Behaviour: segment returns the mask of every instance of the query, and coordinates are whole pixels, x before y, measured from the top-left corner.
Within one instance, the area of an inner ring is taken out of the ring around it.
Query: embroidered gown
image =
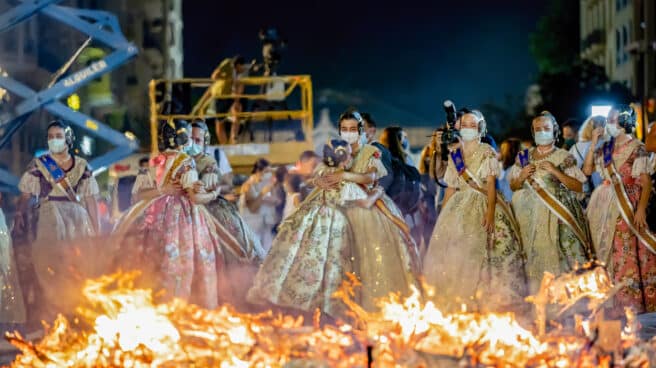
[[[98,195],[99,187],[85,159],[71,154],[73,162],[71,167],[64,171],[72,189],[83,202],[71,201],[62,187],[54,183],[51,175],[42,163],[37,159],[33,160],[19,182],[19,190],[38,198],[39,205],[36,229],[36,237],[32,243],[31,254],[34,269],[37,279],[48,305],[46,309],[51,309],[64,312],[76,306],[81,284],[85,279],[98,275],[97,260],[92,258],[98,248],[97,243],[91,240],[96,234],[88,212],[83,203],[84,198]]]
[[[622,218],[614,190],[604,167],[603,150],[599,149],[595,154],[595,169],[605,181],[592,192],[587,212],[594,246],[599,259],[606,264],[609,272],[616,283],[628,281],[628,285],[619,291],[614,298],[613,314],[623,315],[623,307],[631,306],[639,313],[652,312],[656,311],[656,256],[641,244]],[[653,171],[643,144],[635,138],[620,146],[614,148],[613,161],[633,208],[637,208],[642,190],[640,179],[641,174],[651,175]]]
[[[530,187],[527,180],[521,188],[513,194],[512,203],[515,215],[520,227],[522,241],[527,258],[526,269],[530,295],[538,292],[545,270],[557,276],[562,273],[571,271],[577,263],[582,264],[593,259],[594,252],[590,245],[582,243],[568,226],[560,221],[558,217],[543,203],[539,197]],[[574,192],[569,190],[552,175],[544,170],[536,169],[533,178],[538,181],[564,205],[574,217],[581,228],[587,232],[587,223],[581,206]],[[529,162],[535,165],[546,160],[567,175],[583,183],[587,182],[587,178],[577,166],[575,158],[565,150],[556,148],[544,158],[536,158],[537,150],[534,148],[529,151]],[[509,177],[510,182],[520,176],[521,168],[518,161],[510,170]]]
[[[354,261],[353,270],[362,283],[358,296],[359,303],[365,310],[373,311],[378,309],[374,300],[387,296],[391,293],[398,292],[406,296],[410,294],[412,285],[421,291],[421,285],[418,279],[421,266],[419,259],[417,246],[412,238],[400,212],[394,203],[387,195],[383,195],[380,201],[370,209],[358,207],[350,207],[346,209],[346,215],[354,234],[354,241],[352,251]],[[374,169],[378,178],[386,176],[387,172],[379,158],[380,154],[377,148],[370,145],[364,145],[355,155],[351,172],[366,174],[370,169]]]
[[[507,215],[497,202],[495,213],[495,227],[493,235],[489,237],[482,224],[487,212],[487,196],[471,187],[457,172],[452,160],[450,158],[445,175],[445,181],[448,186],[457,190],[451,197],[441,212],[432,236],[423,267],[426,282],[430,285],[434,286],[439,305],[446,309],[457,310],[462,303],[476,305],[480,296],[480,309],[496,311],[511,310],[521,304],[526,294],[525,259],[519,235],[514,229],[513,225],[514,218]],[[501,170],[494,151],[491,146],[481,143],[474,152],[464,155],[465,165],[484,188],[488,176],[498,176]]]
[[[240,215],[237,206],[222,197],[220,197],[205,206],[208,210],[226,229],[236,240],[240,245],[241,248],[247,256],[247,261],[260,262],[264,259],[266,253],[262,246],[258,237]],[[198,171],[201,179],[207,188],[214,188],[220,182],[219,169],[216,160],[210,154],[204,154],[199,158],[195,159]]]
[[[166,290],[165,298],[177,297],[210,309],[217,307],[219,303],[233,299],[233,291],[225,273],[226,252],[233,252],[232,257],[241,258],[243,254],[236,243],[227,243],[227,230],[211,216],[204,206],[194,204],[185,193],[173,195],[164,194],[148,200],[140,201],[128,211],[115,227],[114,234],[120,248],[115,265],[126,270],[138,269],[143,271],[143,282],[155,291]],[[178,184],[185,190],[191,188],[198,178],[194,160],[186,154],[168,149],[153,160],[156,171],[156,183],[158,188]]]
[[[336,318],[341,316],[344,311],[343,303],[330,297],[339,287],[347,272],[352,272],[351,255],[350,251],[354,241],[353,234],[343,210],[352,201],[367,198],[367,194],[356,183],[344,182],[335,190],[316,190],[286,219],[282,222],[268,255],[256,276],[254,285],[248,293],[248,300],[257,304],[269,304],[311,312],[318,307],[325,313]],[[321,165],[316,170],[318,175],[334,170]]]

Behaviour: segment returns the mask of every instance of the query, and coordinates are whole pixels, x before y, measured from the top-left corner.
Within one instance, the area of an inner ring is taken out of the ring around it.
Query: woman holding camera
[[[464,303],[482,310],[510,310],[524,299],[526,287],[524,268],[524,256],[516,222],[509,207],[497,194],[494,181],[500,173],[500,166],[493,148],[479,141],[485,133],[485,120],[480,112],[473,111],[462,115],[460,134],[462,142],[451,150],[445,177],[447,186],[442,210],[436,224],[428,250],[424,259],[424,273],[427,282],[436,288],[436,294],[444,298],[438,302],[446,309],[456,310]]]
[[[559,134],[559,128],[555,118],[549,112],[544,112],[532,120],[531,128],[537,147],[520,151],[517,161],[509,173],[510,187],[514,192],[512,203],[519,224],[524,247],[527,255],[526,269],[531,293],[537,292],[545,272],[549,272],[557,276],[562,273],[571,271],[577,264],[582,264],[594,258],[594,252],[590,241],[588,227],[580,204],[575,193],[581,193],[587,178],[577,166],[575,158],[567,151],[556,147],[555,143]]]
[[[595,147],[600,138],[606,132],[611,136],[611,140],[603,144],[602,148],[595,151],[591,149],[587,153],[583,169],[584,174],[591,175],[595,169],[605,180],[592,193],[587,213],[594,245],[599,259],[605,263],[615,283],[627,283],[616,295],[612,313],[617,316],[622,316],[624,307],[633,307],[637,313],[656,312],[656,257],[653,253],[656,249],[656,238],[649,230],[646,220],[646,212],[652,184],[651,179],[652,169],[644,144],[630,135],[635,127],[635,113],[630,106],[617,106],[609,112],[606,129],[598,128],[593,131],[591,145]]]
[[[390,293],[398,293],[408,296],[414,288],[421,291],[421,285],[418,280],[420,265],[417,247],[399,210],[388,196],[382,195],[371,208],[355,206],[347,208],[345,212],[348,221],[353,231],[354,239],[352,250],[354,271],[363,285],[357,298],[360,304],[365,310],[372,311],[377,309],[376,299],[389,296]],[[361,144],[364,133],[364,121],[357,111],[348,111],[340,116],[338,124],[341,138],[350,144],[353,157],[352,163],[342,172],[320,176],[315,180],[317,187],[327,189],[346,181],[358,183],[368,193],[378,188],[377,179],[386,175],[386,170],[380,159],[380,153],[378,149],[368,144]]]

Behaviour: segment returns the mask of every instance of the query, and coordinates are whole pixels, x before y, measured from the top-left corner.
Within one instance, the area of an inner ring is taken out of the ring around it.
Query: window
[[[615,2],[616,8],[617,13],[619,10],[620,12],[620,10],[622,6],[622,1],[624,0],[616,0]]]
[[[616,61],[617,65],[619,65],[621,61],[621,44],[620,31],[618,30],[617,29],[615,33],[616,45]]]
[[[627,26],[623,26],[622,33],[622,41],[623,39],[622,48],[623,61],[626,62],[628,59],[628,52],[626,51],[626,47],[627,47],[629,42],[628,35],[628,31]]]

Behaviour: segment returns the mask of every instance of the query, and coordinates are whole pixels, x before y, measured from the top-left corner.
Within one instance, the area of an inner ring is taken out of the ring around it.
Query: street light
[[[607,117],[612,107],[611,105],[592,105],[591,108],[591,116],[600,116]]]

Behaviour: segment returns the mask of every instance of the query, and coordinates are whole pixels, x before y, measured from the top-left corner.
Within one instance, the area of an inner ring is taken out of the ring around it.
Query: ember
[[[520,324],[512,313],[443,313],[431,302],[422,302],[418,289],[405,300],[394,294],[380,301],[380,312],[368,314],[354,302],[353,286],[358,283],[352,276],[336,295],[350,307],[356,320],[353,326],[345,325],[319,327],[317,315],[312,326],[305,325],[302,318],[275,315],[271,312],[255,315],[239,313],[228,305],[210,312],[176,299],[168,304],[154,304],[151,291],[134,288],[135,273],[111,275],[88,281],[83,291],[88,304],[78,309],[79,321],[71,323],[60,315],[41,341],[35,344],[25,341],[17,332],[6,337],[23,352],[11,367],[179,367],[183,366],[244,367],[366,367],[368,348],[376,367],[431,367],[440,366],[495,367],[597,367],[601,366],[648,367],[656,349],[652,345],[637,339],[635,317],[628,313],[628,326],[616,334],[618,351],[608,351],[608,336],[599,336],[610,324],[602,325],[594,314],[576,316],[577,330],[555,328],[543,335],[536,334]],[[613,289],[606,281],[603,271],[595,267],[558,279],[550,277],[550,296],[566,295],[570,298],[552,298],[549,302],[567,304],[584,294],[602,299]],[[586,282],[579,284],[579,276],[586,280],[601,280],[602,288],[594,292],[595,283]],[[566,280],[566,285],[584,285],[577,288],[558,291],[554,288]]]

